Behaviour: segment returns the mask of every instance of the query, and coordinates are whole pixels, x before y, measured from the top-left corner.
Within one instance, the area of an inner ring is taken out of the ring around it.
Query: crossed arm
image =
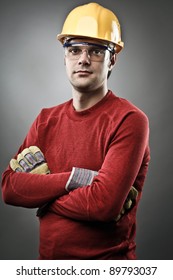
[[[135,115],[132,115],[126,119],[126,126],[121,127],[114,138],[113,138],[101,168],[91,184],[73,191],[68,194],[56,199],[50,206],[50,210],[59,215],[78,220],[101,221],[109,221],[117,219],[122,215],[124,210],[126,210],[126,202],[128,210],[131,206],[127,204],[130,200],[130,194],[134,204],[136,201],[136,193],[131,190],[131,186],[135,183],[137,176],[138,178],[136,186],[141,190],[147,172],[149,159],[148,142],[148,124],[147,120],[139,115],[137,119]],[[139,200],[140,195],[138,197]]]
[[[144,120],[136,120],[133,126],[131,121],[124,132],[121,129],[113,140],[98,175],[95,177],[90,185],[83,186],[68,192],[65,187],[70,176],[71,172],[67,172],[63,173],[46,175],[27,173],[23,172],[18,173],[14,172],[9,168],[4,175],[4,198],[6,202],[14,205],[18,205],[26,207],[40,207],[49,201],[53,201],[48,210],[55,213],[70,218],[80,220],[91,220],[108,221],[114,219],[118,216],[126,202],[130,189],[134,182],[142,164],[148,140],[148,123]],[[145,174],[148,166],[144,166],[144,172]]]

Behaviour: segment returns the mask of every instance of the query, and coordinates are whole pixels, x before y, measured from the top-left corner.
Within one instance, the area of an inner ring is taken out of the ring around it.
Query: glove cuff
[[[79,187],[86,186],[91,184],[95,176],[99,174],[97,173],[99,172],[91,170],[82,168],[73,167],[72,170],[72,171],[65,187],[65,189],[69,192]]]

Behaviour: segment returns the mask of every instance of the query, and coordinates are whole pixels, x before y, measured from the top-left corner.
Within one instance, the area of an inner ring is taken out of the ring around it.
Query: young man
[[[63,45],[65,54],[64,58],[67,75],[72,87],[72,99],[66,103],[47,109],[43,109],[34,122],[18,152],[3,175],[2,188],[4,201],[8,204],[30,208],[37,207],[40,224],[40,251],[39,259],[136,259],[135,253],[136,213],[148,167],[150,157],[148,142],[149,133],[148,120],[145,114],[135,106],[126,100],[118,97],[107,87],[107,80],[115,64],[116,57],[123,47],[118,19],[111,11],[95,3],[91,3],[76,8],[69,14],[65,22],[61,33],[57,37]]]

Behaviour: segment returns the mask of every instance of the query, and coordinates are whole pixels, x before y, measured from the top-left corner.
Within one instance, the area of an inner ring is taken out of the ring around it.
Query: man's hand
[[[50,171],[46,162],[43,154],[40,149],[36,146],[29,146],[31,147],[24,149],[19,155],[18,153],[17,159],[11,159],[10,163],[10,167],[16,172],[23,172],[35,174],[49,174],[50,172]]]
[[[137,198],[138,194],[138,192],[136,188],[132,186],[129,192],[124,204],[122,209],[121,209],[120,213],[115,220],[117,221],[115,222],[119,221],[120,218],[128,211],[132,208]]]
[[[17,156],[17,160],[15,159],[11,159],[10,163],[10,167],[16,172],[23,172],[35,174],[48,174],[51,172],[50,171],[46,162],[43,154],[40,149],[36,146],[29,146],[31,147],[25,149]],[[46,214],[50,204],[49,202],[45,204],[37,210],[37,216],[41,217]]]

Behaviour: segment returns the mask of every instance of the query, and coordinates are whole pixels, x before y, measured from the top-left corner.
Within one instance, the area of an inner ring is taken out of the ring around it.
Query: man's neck
[[[99,90],[88,92],[80,92],[73,89],[73,105],[76,111],[82,111],[90,108],[100,101],[106,94],[107,94],[108,90],[107,88],[103,90]]]

